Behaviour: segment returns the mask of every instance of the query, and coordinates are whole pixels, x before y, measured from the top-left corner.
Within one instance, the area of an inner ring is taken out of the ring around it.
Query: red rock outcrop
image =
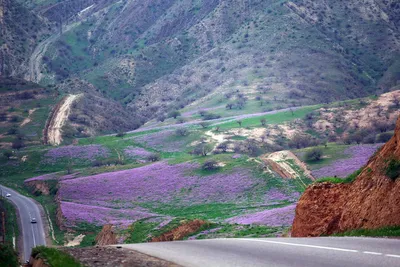
[[[103,246],[117,244],[117,237],[114,231],[114,229],[113,225],[109,224],[105,225],[104,225],[102,229],[95,239],[96,243],[96,245],[101,246]]]
[[[296,213],[292,229],[292,237],[301,237],[327,235],[354,229],[374,229],[389,226],[396,226],[400,225],[400,179],[391,179],[386,175],[386,171],[391,160],[400,160],[400,118],[398,118],[394,136],[371,158],[358,177],[352,183],[346,184],[335,184],[329,183],[315,184],[310,186],[301,197],[296,208]]]
[[[159,242],[170,241],[181,240],[185,237],[189,235],[198,231],[203,225],[207,223],[206,221],[195,219],[195,220],[184,223],[168,232],[161,235],[157,237],[152,238],[151,242]]]

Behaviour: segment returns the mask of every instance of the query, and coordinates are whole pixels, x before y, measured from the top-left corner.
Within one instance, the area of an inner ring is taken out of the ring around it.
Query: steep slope
[[[43,20],[27,9],[15,0],[2,0],[0,3],[0,76],[21,76],[26,70],[26,63],[36,44],[49,33],[51,29]]]
[[[398,179],[400,175],[400,119],[398,119],[394,135],[391,140],[384,145],[370,160],[358,177],[351,184],[337,184],[325,183],[312,185],[305,192],[300,199],[296,209],[296,216],[293,223],[292,236],[296,237],[325,235],[359,228],[372,229],[388,226],[395,226],[400,225],[400,179]]]

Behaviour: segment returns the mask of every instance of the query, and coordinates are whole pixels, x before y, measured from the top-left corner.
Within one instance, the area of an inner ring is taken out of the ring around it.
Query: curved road
[[[400,266],[400,240],[396,239],[370,238],[359,238],[345,237],[341,238],[327,237],[325,238],[281,238],[247,239],[242,238],[234,239],[223,239],[167,242],[123,245],[122,247],[134,250],[184,266],[237,266],[300,267],[326,267],[383,266],[387,267]]]
[[[23,251],[21,251],[21,255],[23,255],[23,261],[29,260],[32,248],[36,246],[42,245],[46,245],[44,226],[39,208],[37,204],[33,200],[18,193],[16,191],[0,185],[0,189],[2,190],[4,197],[7,193],[11,193],[11,197],[6,198],[13,203],[17,208],[19,216],[21,228],[20,231],[22,236],[23,244]],[[38,223],[31,223],[31,218],[35,218]]]

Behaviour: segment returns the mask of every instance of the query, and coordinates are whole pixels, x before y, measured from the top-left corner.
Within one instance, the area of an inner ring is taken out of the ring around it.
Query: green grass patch
[[[278,112],[274,114],[271,114],[260,116],[244,119],[242,119],[242,127],[261,127],[261,123],[260,120],[264,118],[267,120],[267,124],[280,124],[298,119],[304,118],[306,114],[312,111],[316,110],[323,105],[316,105],[314,106],[309,106],[294,110],[294,115],[289,111],[284,111]],[[234,128],[240,128],[238,123],[235,121],[219,124],[221,130],[226,130]]]
[[[35,258],[42,258],[49,266],[60,267],[81,267],[82,265],[70,255],[60,250],[53,248],[43,246],[39,246],[32,249],[32,256]]]
[[[345,178],[344,179],[335,177],[327,177],[321,178],[315,181],[314,183],[317,183],[328,182],[336,184],[345,183],[350,183],[354,181],[358,175],[362,172],[363,168],[360,168],[360,169],[351,174]]]
[[[389,226],[391,227],[386,227],[375,229],[359,229],[348,231],[347,231],[343,233],[334,234],[333,236],[342,236],[340,237],[347,236],[358,236],[379,237],[400,237],[400,226]]]

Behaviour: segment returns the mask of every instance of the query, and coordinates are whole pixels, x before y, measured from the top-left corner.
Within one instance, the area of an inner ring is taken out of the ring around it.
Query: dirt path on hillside
[[[71,106],[74,101],[78,99],[81,95],[81,94],[77,95],[73,95],[71,94],[64,98],[54,112],[54,114],[51,119],[47,130],[47,142],[52,145],[57,145],[61,144],[62,138],[62,128],[64,125],[70,113]]]
[[[43,76],[41,72],[42,60],[50,44],[51,44],[61,37],[60,32],[57,32],[42,42],[37,45],[29,60],[29,68],[28,72],[25,76],[25,79],[36,83],[39,83]],[[75,22],[64,27],[63,32],[63,33],[67,32],[71,30],[77,26],[80,25],[80,22]]]
[[[26,117],[20,125],[20,127],[22,127],[30,122],[31,122],[31,115],[38,109],[36,108],[29,110],[29,114],[27,118]]]
[[[207,120],[206,122],[211,123],[209,127],[213,127],[218,125],[236,121],[237,120],[247,119],[250,118],[257,117],[265,115],[269,115],[292,110],[294,111],[303,107],[290,107],[292,108],[287,108],[259,113],[246,114],[227,117],[216,119],[211,120]],[[142,132],[152,130],[159,130],[173,128],[171,129],[186,126],[199,124],[201,122],[205,122],[202,120],[195,120],[197,121],[193,121],[179,124],[175,124],[160,126],[142,126],[141,128],[131,131],[127,133],[131,133]],[[114,134],[109,134],[112,135],[116,135]]]

